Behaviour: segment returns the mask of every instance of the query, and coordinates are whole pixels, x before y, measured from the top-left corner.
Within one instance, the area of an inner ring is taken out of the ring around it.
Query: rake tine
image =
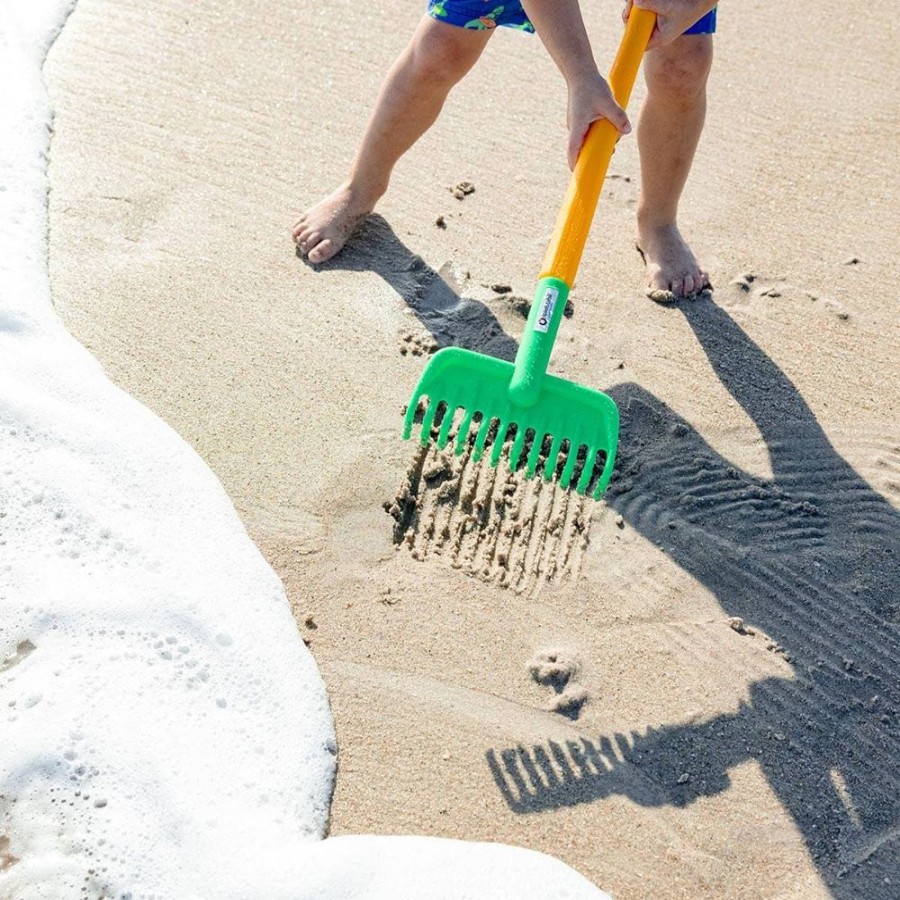
[[[531,448],[528,455],[525,475],[528,479],[535,475],[537,464],[540,456],[540,452],[543,445],[544,435],[535,431]]]
[[[438,449],[443,450],[446,445],[456,412],[456,407],[451,407],[448,403],[440,429],[437,441],[437,445]]]
[[[524,445],[527,428],[525,428],[516,423],[516,435],[510,453],[509,460],[511,469],[514,473],[518,466]]]
[[[437,410],[441,402],[438,398],[432,397],[424,415],[420,433],[420,437],[423,444],[427,445],[430,440],[431,431],[434,420],[436,416]]]
[[[552,439],[551,448],[545,463],[543,476],[545,481],[551,481],[556,468],[556,462],[562,442],[562,438],[555,435]]]
[[[403,439],[409,439],[414,423],[415,415],[423,393],[415,393],[409,404],[404,418]]]
[[[475,414],[475,409],[465,411],[465,415],[460,425],[457,435],[455,446],[455,455],[459,455],[463,452],[473,418]]]
[[[570,440],[570,445],[566,463],[561,474],[559,484],[564,490],[568,488],[577,461],[578,451],[581,445]]]
[[[598,447],[592,447],[588,451],[583,470],[577,484],[576,489],[577,493],[584,494],[590,482],[598,452]]]
[[[540,476],[546,483],[557,482],[562,489],[598,497],[606,487],[612,471],[615,454],[614,442],[618,425],[617,411],[608,396],[575,387],[553,376],[548,376],[538,405],[523,405],[510,395],[514,365],[457,348],[445,348],[432,358],[405,411],[403,429],[407,438],[420,426],[419,441],[425,449],[459,455],[474,463],[509,466],[510,472],[528,479]]]
[[[477,462],[482,456],[489,428],[492,420],[489,416],[485,415],[481,422],[477,434],[474,449],[472,456],[473,461]]]
[[[606,488],[613,471],[615,456],[615,447],[605,446],[601,448],[606,455],[602,469],[593,493],[594,500],[599,499],[603,492]]]
[[[498,423],[498,428],[494,444],[491,451],[490,464],[494,468],[497,464],[502,454],[507,431],[510,424],[501,420]]]

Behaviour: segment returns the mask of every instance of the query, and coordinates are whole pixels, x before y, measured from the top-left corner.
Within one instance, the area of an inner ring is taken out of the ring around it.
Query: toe
[[[687,297],[692,296],[695,292],[695,280],[693,274],[688,273],[683,280],[683,290],[681,295]]]
[[[672,288],[669,280],[665,278],[663,273],[659,267],[654,266],[649,268],[649,282],[652,289],[662,291],[668,291]]]
[[[299,245],[303,253],[307,254],[321,241],[321,234],[317,231],[311,231],[304,234],[301,238]]]
[[[333,257],[340,249],[333,240],[326,238],[315,245],[308,253],[308,258],[310,262],[316,264],[324,262]]]

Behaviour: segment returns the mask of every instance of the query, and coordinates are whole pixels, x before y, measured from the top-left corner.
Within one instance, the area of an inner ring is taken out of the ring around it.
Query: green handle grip
[[[509,392],[510,399],[519,406],[532,407],[540,397],[542,380],[547,368],[554,343],[564,311],[570,288],[561,278],[545,277],[538,282],[525,330],[516,356],[514,373],[510,383]]]

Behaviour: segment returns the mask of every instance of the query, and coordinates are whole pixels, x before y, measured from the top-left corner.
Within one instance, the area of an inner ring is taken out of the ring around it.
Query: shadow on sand
[[[495,780],[512,810],[529,813],[622,792],[641,805],[683,805],[729,788],[729,768],[754,759],[801,831],[813,859],[836,898],[896,898],[900,894],[900,515],[839,456],[795,387],[721,307],[703,300],[679,306],[720,380],[760,429],[771,457],[772,480],[751,477],[722,457],[686,422],[636,384],[621,385],[610,391],[623,413],[619,462],[606,502],[714,594],[727,614],[767,633],[794,668],[794,679],[770,678],[751,684],[751,701],[733,715],[721,715],[705,722],[567,744],[488,751],[487,759]]]
[[[374,272],[395,290],[435,339],[438,348],[455,346],[483,353],[508,361],[513,361],[519,344],[506,334],[493,312],[480,301],[460,296],[451,271],[443,275],[429,267],[422,258],[411,252],[400,240],[383,217],[373,213],[362,223],[351,241],[336,258],[315,268],[357,272]]]
[[[623,413],[619,460],[606,502],[716,596],[725,613],[767,633],[794,670],[793,679],[769,678],[751,684],[751,699],[735,713],[631,735],[488,750],[486,762],[510,809],[524,815],[623,793],[640,805],[685,807],[696,799],[728,790],[730,768],[754,759],[798,827],[813,859],[834,895],[847,900],[897,900],[900,888],[900,514],[839,456],[794,385],[723,309],[708,299],[676,306],[671,314],[685,316],[719,379],[760,430],[770,454],[773,478],[763,480],[738,469],[716,452],[690,424],[637,384],[621,384],[610,391]],[[330,267],[378,272],[405,300],[441,346],[454,344],[512,360],[517,346],[485,305],[464,299],[401,243],[383,220],[375,216],[361,236]]]

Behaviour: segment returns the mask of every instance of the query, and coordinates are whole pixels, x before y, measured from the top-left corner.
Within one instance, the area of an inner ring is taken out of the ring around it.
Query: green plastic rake
[[[619,427],[619,412],[613,400],[603,393],[545,373],[595,211],[601,188],[619,135],[609,120],[599,120],[592,125],[581,151],[546,254],[526,326],[514,364],[460,348],[443,348],[433,356],[418,382],[406,412],[403,437],[410,437],[422,399],[428,398],[421,422],[420,439],[424,446],[431,441],[436,418],[441,415],[435,444],[442,450],[447,445],[456,420],[455,451],[458,456],[469,442],[473,424],[478,423],[471,457],[477,461],[483,456],[488,440],[492,440],[490,464],[495,467],[510,439],[509,465],[516,471],[525,456],[524,476],[533,478],[543,458],[543,476],[548,482],[559,469],[559,485],[567,490],[577,474],[575,488],[581,495],[593,484],[592,496],[598,499],[607,486],[614,466]],[[640,63],[656,21],[653,13],[633,7],[608,81],[621,107],[627,106]]]

